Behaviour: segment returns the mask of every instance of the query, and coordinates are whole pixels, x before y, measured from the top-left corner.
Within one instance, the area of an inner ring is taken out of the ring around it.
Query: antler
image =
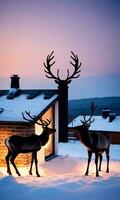
[[[95,111],[97,107],[94,102],[95,101],[91,102],[91,107],[90,105],[91,110],[91,114],[89,118],[86,120],[86,116],[84,114],[83,119],[85,120],[80,120],[83,124],[87,124],[90,123],[90,124],[94,122],[95,119],[92,119],[94,112]]]
[[[68,68],[67,70],[67,76],[66,80],[69,81],[70,81],[72,80],[70,79],[77,78],[81,75],[79,73],[81,72],[80,68],[82,63],[80,62],[79,64],[79,59],[77,55],[75,55],[71,50],[72,55],[70,56],[75,63],[71,62],[70,60],[70,62],[74,67],[74,71],[72,75],[70,77],[69,72]]]
[[[55,81],[59,80],[60,82],[59,72],[59,68],[57,71],[57,76],[53,75],[52,71],[51,73],[51,68],[55,63],[56,62],[52,60],[54,59],[54,54],[53,56],[54,52],[53,50],[51,54],[47,56],[46,63],[44,61],[44,65],[46,69],[44,70],[46,73],[46,77],[49,78],[57,80]],[[49,62],[53,61],[52,63]]]
[[[38,119],[37,119],[37,116],[33,115],[31,116],[30,112],[27,111],[25,111],[26,115],[30,118],[26,118],[23,112],[22,112],[22,116],[24,120],[28,121],[28,122],[35,122],[37,124],[42,126],[46,126],[47,127],[51,123],[51,120],[46,119],[46,121],[45,120],[42,120],[42,118],[39,119],[39,121],[41,121],[39,122],[37,121]],[[42,122],[40,123],[40,122]]]
[[[46,119],[46,121],[41,118],[39,120],[41,121],[42,125],[48,126],[51,122],[51,120]]]
[[[55,61],[52,60],[55,58],[54,57],[54,52],[53,50],[51,54],[47,56],[46,60],[46,64],[44,61],[45,70],[44,70],[46,73],[46,77],[51,79],[55,79],[55,82],[58,83],[61,81],[67,81],[65,82],[70,83],[71,81],[71,79],[76,78],[77,78],[81,75],[79,73],[81,72],[80,68],[82,63],[78,61],[80,60],[79,59],[77,55],[76,55],[71,51],[72,54],[71,57],[74,62],[74,63],[70,61],[70,62],[74,67],[74,71],[71,76],[69,73],[69,71],[67,68],[67,78],[65,80],[61,80],[59,76],[59,68],[57,71],[57,76],[56,76],[52,73],[51,68],[55,63]],[[52,63],[50,62],[53,61],[53,62]]]

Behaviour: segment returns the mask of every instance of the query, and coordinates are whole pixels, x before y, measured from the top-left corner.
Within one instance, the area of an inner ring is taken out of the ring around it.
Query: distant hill
[[[118,115],[120,115],[120,97],[105,97],[101,98],[93,98],[83,99],[73,100],[69,100],[68,106],[69,110],[69,122],[71,122],[76,116],[81,115],[84,113],[89,115],[90,113],[90,107],[91,101],[94,101],[97,106],[97,108],[95,112],[95,115],[101,115],[101,113],[102,109],[103,109],[107,108],[111,110],[111,112],[115,112]]]

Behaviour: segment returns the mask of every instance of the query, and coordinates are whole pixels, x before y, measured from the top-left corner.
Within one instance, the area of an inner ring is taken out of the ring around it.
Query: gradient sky
[[[112,76],[111,81],[114,81],[116,75],[120,77],[120,0],[43,0],[0,0],[0,77],[10,77],[11,74],[19,74],[23,79],[27,77],[38,80],[44,83],[46,82],[45,74],[43,71],[43,63],[48,53],[55,49],[55,56],[56,64],[54,68],[54,72],[59,67],[61,72],[61,76],[65,78],[66,68],[69,68],[72,73],[72,67],[69,63],[70,57],[70,51],[72,50],[79,56],[80,60],[83,64],[81,75],[81,77],[85,77],[85,80],[90,80],[90,77]],[[28,87],[27,83],[24,81],[23,87]],[[112,89],[108,95],[113,96]],[[115,95],[120,95],[117,91]],[[3,83],[2,88],[6,87]],[[80,83],[76,80],[76,84]],[[34,83],[33,87],[37,87]],[[29,85],[32,87],[32,83]]]

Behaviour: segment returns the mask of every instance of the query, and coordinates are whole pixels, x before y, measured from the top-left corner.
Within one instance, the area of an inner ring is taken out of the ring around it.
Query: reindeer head
[[[93,115],[95,111],[97,106],[96,106],[94,102],[95,101],[91,102],[91,107],[90,105],[91,113],[91,114],[89,118],[87,120],[86,117],[87,116],[83,115],[83,120],[79,120],[82,122],[82,127],[88,130],[90,126],[94,121],[95,119],[94,120]],[[92,120],[92,118],[93,118],[93,119]]]
[[[45,119],[47,120],[43,120],[41,116],[39,120],[38,117],[34,115],[31,115],[30,112],[26,111],[25,112],[27,116],[26,118],[24,114],[22,111],[22,115],[23,119],[29,122],[33,123],[33,122],[41,126],[42,126],[43,131],[47,131],[49,134],[57,132],[56,131],[56,129],[49,128],[48,126],[50,125],[51,121],[52,120]]]
[[[70,62],[74,67],[74,72],[70,75],[68,68],[67,71],[67,78],[64,80],[60,78],[59,73],[59,68],[57,71],[57,75],[54,75],[51,70],[51,68],[55,63],[55,61],[53,61],[54,57],[54,51],[49,55],[48,55],[46,59],[46,63],[44,63],[46,75],[47,78],[54,79],[56,83],[60,85],[61,83],[63,87],[68,84],[73,80],[71,79],[77,78],[81,75],[79,74],[81,70],[80,69],[81,65],[81,61],[80,63],[77,55],[75,55],[71,50],[71,55],[72,53],[71,57],[74,62],[74,63],[70,61]],[[52,60],[52,64],[51,62]]]

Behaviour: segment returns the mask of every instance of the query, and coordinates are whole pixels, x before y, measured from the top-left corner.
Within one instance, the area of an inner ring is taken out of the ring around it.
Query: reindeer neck
[[[43,146],[47,143],[49,138],[49,134],[48,130],[43,130],[42,134],[40,136],[39,134],[39,139],[41,143],[42,147]]]
[[[90,144],[90,135],[89,130],[84,129],[86,128],[81,127],[77,127],[76,130],[79,131],[80,135],[81,141],[84,145],[88,147]]]

